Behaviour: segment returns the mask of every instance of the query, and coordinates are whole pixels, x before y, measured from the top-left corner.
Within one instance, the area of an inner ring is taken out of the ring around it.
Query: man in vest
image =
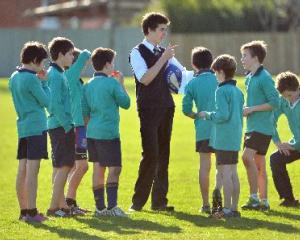
[[[159,46],[159,44],[166,36],[169,23],[169,19],[165,16],[159,13],[152,13],[145,14],[142,21],[142,28],[145,38],[142,43],[133,48],[130,54],[129,59],[134,74],[136,85],[136,90],[137,106],[140,122],[140,129],[142,141],[142,157],[139,168],[138,178],[136,182],[130,211],[141,211],[148,198],[152,187],[152,192],[151,196],[152,200],[151,209],[155,211],[174,211],[174,207],[167,205],[168,201],[167,197],[168,187],[168,170],[171,135],[175,105],[169,89],[167,81],[164,78],[164,72],[167,65],[171,63],[183,70],[183,66],[174,58],[176,45],[173,46],[169,45],[166,49]]]

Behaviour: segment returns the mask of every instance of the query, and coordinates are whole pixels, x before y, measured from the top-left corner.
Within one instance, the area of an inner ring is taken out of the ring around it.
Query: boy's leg
[[[108,167],[109,171],[106,184],[106,188],[107,198],[108,208],[109,210],[117,206],[117,198],[118,186],[119,178],[121,171],[121,167]]]
[[[254,160],[254,157],[257,151],[246,147],[243,152],[242,159],[247,172],[249,186],[250,188],[250,195],[257,194],[258,190],[258,185],[257,181],[258,177],[258,173],[256,164]]]
[[[100,212],[106,208],[104,194],[104,188],[105,184],[104,180],[105,174],[105,167],[101,167],[99,163],[98,162],[94,162],[93,167],[93,191],[96,208],[96,214],[98,210]]]
[[[232,205],[231,201],[233,189],[233,185],[231,169],[231,165],[225,164],[227,165],[218,165],[217,167],[222,177],[223,190],[224,196],[224,208],[229,209],[231,209],[231,205]]]
[[[271,155],[270,160],[271,167],[273,180],[277,191],[279,195],[280,199],[284,198],[284,203],[283,201],[282,205],[290,206],[297,205],[299,206],[299,202],[296,201],[294,196],[292,187],[288,173],[286,167],[286,165],[290,163],[300,159],[300,152],[296,151],[290,151],[290,156],[286,156],[278,151]]]
[[[67,195],[67,199],[71,199],[76,200],[76,193],[79,185],[83,177],[87,171],[88,169],[88,164],[87,160],[77,160],[75,161],[75,165],[72,169],[69,175],[69,183]]]
[[[16,180],[16,188],[17,196],[19,204],[21,211],[21,215],[25,216],[27,212],[26,213],[27,209],[28,202],[27,197],[26,180],[25,182],[26,176],[26,167],[27,159],[20,159],[19,162],[17,175]]]
[[[237,169],[237,164],[233,164],[231,165],[232,183],[233,183],[232,200],[231,210],[234,211],[238,211],[238,205],[240,190],[240,186],[238,174]]]
[[[70,173],[68,178],[69,182],[68,190],[66,198],[67,202],[69,206],[76,206],[76,193],[79,185],[83,177],[87,171],[88,170],[87,153],[87,146],[86,131],[85,127],[81,126],[75,128],[75,165]]]
[[[29,160],[27,161],[26,170],[26,185],[28,193],[28,210],[31,210],[36,209],[37,187],[38,189],[38,176],[40,165],[40,160]],[[38,213],[37,212],[36,210],[34,215]]]
[[[258,189],[260,197],[260,199],[266,199],[268,198],[267,193],[267,179],[266,164],[266,160],[264,155],[255,154],[255,162],[257,167],[258,173]]]
[[[174,113],[174,108],[166,108],[168,109],[158,110],[161,112],[157,112],[160,116],[158,131],[158,156],[154,179],[153,184],[151,198],[152,203],[151,206],[152,210],[169,211],[174,211],[174,206],[167,206],[168,202],[167,196],[169,183],[168,180],[168,171],[170,151],[170,145],[172,130],[173,121]]]
[[[200,190],[202,197],[203,206],[209,206],[209,177],[211,166],[211,153],[201,153],[200,151],[200,161],[199,180]]]
[[[67,166],[63,166],[59,168],[57,168],[56,173],[53,184],[53,190],[51,202],[50,207],[51,210],[61,208],[68,208],[64,198],[64,188],[67,180],[68,174],[71,169],[71,167]]]

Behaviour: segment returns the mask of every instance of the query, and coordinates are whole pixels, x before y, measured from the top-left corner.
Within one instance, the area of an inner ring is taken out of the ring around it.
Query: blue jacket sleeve
[[[115,99],[117,104],[122,108],[127,109],[130,107],[130,99],[128,95],[123,88],[120,83],[116,81],[114,85],[114,99]]]
[[[82,111],[83,117],[90,117],[90,106],[88,104],[87,97],[86,99],[87,94],[86,93],[87,89],[85,85],[83,88],[83,92],[81,100],[82,107]]]
[[[36,99],[39,104],[43,107],[48,107],[50,102],[50,90],[48,86],[47,81],[42,80],[44,81],[39,80],[37,76],[35,76],[29,80],[28,83],[29,90],[31,93]]]
[[[261,87],[266,97],[268,102],[267,103],[271,105],[273,108],[273,110],[277,109],[279,106],[279,95],[274,85],[276,85],[270,75],[269,77],[265,77],[261,79]]]
[[[190,84],[188,84],[185,89],[185,94],[182,101],[182,110],[183,114],[188,115],[192,113],[193,105],[193,98],[194,100],[192,92],[190,88]]]

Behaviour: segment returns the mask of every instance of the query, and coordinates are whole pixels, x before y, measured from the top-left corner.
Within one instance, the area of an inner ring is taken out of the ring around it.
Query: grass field
[[[0,163],[1,176],[0,185],[0,239],[79,239],[231,239],[286,239],[300,239],[300,209],[288,209],[277,206],[280,202],[272,181],[269,164],[268,163],[269,195],[272,210],[268,212],[242,212],[242,219],[217,220],[211,219],[198,212],[201,203],[198,182],[199,157],[194,150],[194,133],[193,122],[181,114],[181,96],[174,96],[177,106],[174,120],[169,171],[169,180],[170,184],[168,197],[170,204],[176,206],[176,212],[172,214],[155,213],[150,211],[149,201],[143,211],[132,215],[127,219],[122,219],[110,217],[96,218],[91,214],[87,216],[67,219],[52,219],[42,224],[29,224],[18,221],[19,210],[15,190],[15,177],[17,169],[16,151],[17,139],[15,122],[16,118],[10,95],[7,89],[7,79],[0,79],[0,119],[1,135],[0,154],[1,158]],[[120,207],[127,210],[131,203],[131,198],[138,170],[141,150],[138,118],[135,105],[134,84],[132,79],[127,79],[126,83],[130,92],[132,103],[130,110],[121,112],[121,133],[123,156],[123,168],[120,181],[119,202]],[[51,177],[52,171],[51,160],[46,160],[41,163],[39,178],[39,187],[37,203],[41,212],[45,212],[49,206],[51,191]],[[91,189],[91,173],[92,165],[78,190],[78,201],[82,206],[94,210],[93,195]],[[241,185],[240,205],[247,201],[249,191],[245,170],[240,159],[238,168]],[[300,197],[300,180],[299,176],[300,168],[299,161],[288,167],[296,196]],[[290,136],[285,118],[281,118],[279,126],[280,133],[286,141]],[[275,149],[272,143],[267,156],[269,163],[269,155]],[[214,167],[211,176],[211,186],[214,186]],[[239,79],[239,85],[243,87],[243,80]]]

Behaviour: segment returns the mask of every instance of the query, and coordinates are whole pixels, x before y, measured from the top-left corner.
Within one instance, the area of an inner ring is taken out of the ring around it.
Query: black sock
[[[293,202],[294,200],[295,202],[295,198],[292,196],[293,197],[289,197],[285,198],[285,200]]]
[[[21,209],[20,212],[21,217],[22,216],[26,216],[28,210],[26,209]]]
[[[93,190],[94,196],[95,204],[98,210],[103,210],[106,206],[105,207],[104,196],[104,186],[102,186],[98,188]]]
[[[111,209],[115,207],[116,205],[117,207],[117,197],[118,187],[118,183],[107,183],[106,190],[107,195],[108,209]]]
[[[76,200],[71,198],[66,198],[66,202],[69,207],[76,207],[77,205]]]
[[[27,212],[29,216],[34,217],[36,214],[37,216],[38,211],[37,213],[37,208],[33,208],[35,209],[28,209]]]

